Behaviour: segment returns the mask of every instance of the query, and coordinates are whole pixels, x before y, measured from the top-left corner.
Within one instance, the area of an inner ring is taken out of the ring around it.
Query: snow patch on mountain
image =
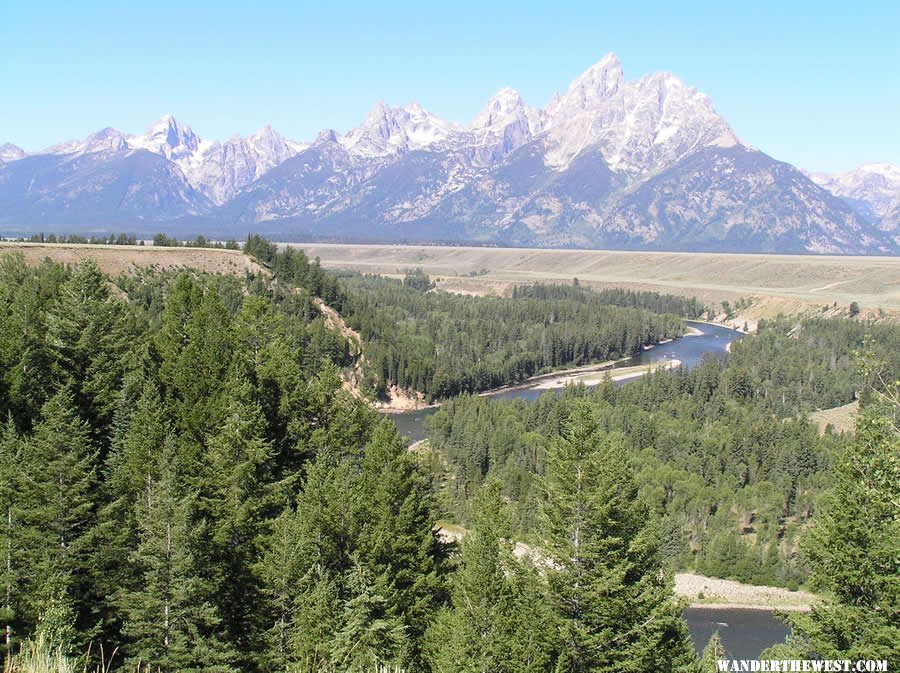
[[[598,146],[609,167],[636,177],[646,177],[676,163],[691,152],[708,146],[730,147],[741,143],[728,124],[715,110],[710,99],[670,73],[656,73],[631,82],[625,82],[620,62],[614,54],[609,54],[571,83],[567,92],[551,101],[545,111],[547,138],[546,165],[558,170],[565,169],[576,156],[587,147]]]
[[[900,205],[900,167],[887,162],[876,162],[862,165],[850,171],[839,174],[811,173],[809,177],[815,182],[837,196],[849,201],[863,211],[869,211],[862,213],[874,219],[880,219],[897,210]]]
[[[461,129],[458,125],[442,119],[425,110],[420,104],[414,102],[405,107],[391,107],[380,101],[372,109],[361,126],[351,130],[338,139],[341,144],[351,155],[364,158],[381,158],[401,155],[412,151],[443,146],[460,134]]]
[[[11,162],[28,156],[26,152],[21,148],[11,143],[6,143],[0,146],[0,162]]]

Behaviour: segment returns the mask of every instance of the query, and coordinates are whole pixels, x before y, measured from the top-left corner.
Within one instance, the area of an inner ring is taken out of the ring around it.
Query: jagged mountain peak
[[[608,166],[636,178],[649,176],[679,161],[690,153],[707,146],[730,147],[740,143],[727,122],[715,111],[709,98],[670,73],[655,73],[630,82],[624,81],[620,62],[614,54],[609,54],[573,81],[566,93],[553,99],[544,112],[547,134],[546,164],[558,170],[565,169],[577,155],[590,148],[598,149]]]
[[[166,114],[150,126],[143,136],[136,136],[131,139],[131,145],[137,148],[145,149],[172,159],[182,158],[196,151],[200,146],[201,140],[193,131],[190,126],[181,124],[172,114]]]
[[[372,108],[362,125],[353,129],[339,138],[342,145],[353,155],[371,158],[380,158],[399,155],[413,150],[429,148],[447,141],[455,134],[459,132],[459,126],[440,118],[424,109],[419,103],[413,102],[404,107],[392,107],[383,102],[378,102]]]
[[[525,102],[519,92],[509,87],[504,87],[495,93],[473,121],[470,128],[475,129],[482,129],[500,124],[507,124],[511,119],[530,118],[538,119],[538,113]]]
[[[849,171],[837,174],[815,173],[809,174],[810,179],[835,195],[845,200],[858,212],[871,221],[880,221],[882,225],[888,225],[891,230],[895,229],[900,219],[900,167],[888,162],[871,162],[859,166]]]
[[[27,153],[21,148],[11,143],[6,143],[0,146],[0,161],[7,162],[14,161],[26,157]]]
[[[616,54],[610,52],[571,82],[567,92],[562,98],[567,105],[575,105],[583,109],[588,109],[599,100],[612,98],[619,92],[624,82],[624,75],[621,63]]]
[[[324,129],[318,133],[312,145],[317,145],[325,143],[334,143],[338,141],[338,135],[336,131],[332,129]]]

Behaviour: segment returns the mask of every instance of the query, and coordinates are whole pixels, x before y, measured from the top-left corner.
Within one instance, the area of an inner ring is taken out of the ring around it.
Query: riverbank
[[[747,609],[797,611],[807,611],[821,599],[814,594],[804,591],[793,591],[777,587],[750,585],[731,580],[708,577],[694,573],[676,573],[675,578],[675,595],[688,599],[692,607],[701,607],[709,609]]]
[[[576,374],[567,374],[561,378],[557,374],[550,380],[545,381],[530,387],[539,390],[552,390],[562,388],[571,385],[581,384],[589,387],[598,385],[604,381],[608,375],[613,382],[638,378],[662,369],[673,369],[681,366],[682,362],[676,358],[655,363],[617,369],[607,368],[603,370],[588,373]]]
[[[807,611],[822,599],[814,594],[804,591],[792,591],[778,587],[745,584],[740,582],[704,576],[696,573],[682,572],[675,574],[674,591],[676,596],[687,599],[691,608],[704,608],[712,610],[749,609],[757,610]],[[446,542],[460,542],[468,531],[462,526],[443,520],[438,522],[437,529],[438,535]],[[516,542],[513,556],[520,558],[527,555],[539,563],[546,562],[539,550],[532,545]],[[424,443],[419,442],[412,446],[417,448]]]

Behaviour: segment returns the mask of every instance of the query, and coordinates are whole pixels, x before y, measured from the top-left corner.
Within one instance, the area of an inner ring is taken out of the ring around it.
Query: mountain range
[[[377,103],[361,125],[344,134],[325,129],[310,144],[287,140],[268,126],[245,138],[234,137],[224,142],[204,140],[168,114],[139,136],[108,129],[31,154],[11,144],[0,146],[0,225],[7,236],[34,230],[76,232],[125,231],[223,237],[255,231],[276,239],[387,242],[475,242],[506,245],[640,249],[886,254],[900,252],[900,169],[888,163],[868,164],[843,175],[810,174],[773,158],[742,141],[705,95],[666,72],[626,82],[618,57],[609,53],[540,109],[529,106],[513,88],[500,89],[467,126],[445,121],[414,103],[399,108]]]

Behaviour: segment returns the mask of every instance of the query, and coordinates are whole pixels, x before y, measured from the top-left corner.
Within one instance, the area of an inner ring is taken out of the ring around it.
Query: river
[[[686,336],[644,351],[637,356],[623,360],[613,365],[612,370],[622,368],[659,362],[665,360],[679,360],[683,366],[691,368],[697,365],[706,354],[723,357],[730,342],[742,336],[740,332],[721,326],[688,321],[689,326],[701,331],[701,336]],[[424,439],[424,419],[436,412],[435,407],[415,411],[391,414],[401,434],[409,438],[411,443]],[[518,386],[491,394],[492,399],[523,399],[532,401],[553,390],[538,387],[536,382],[533,386]],[[621,380],[618,384],[628,382]]]
[[[718,631],[728,658],[745,659],[757,658],[766,647],[783,641],[788,632],[787,626],[766,610],[690,608],[684,614],[697,652],[701,651],[714,631]],[[615,364],[612,369],[655,363],[666,360],[679,360],[684,367],[693,368],[708,354],[721,358],[725,356],[729,344],[743,335],[739,332],[722,326],[688,321],[687,324],[703,333],[695,336],[686,336],[644,351],[639,355]],[[401,433],[412,443],[424,439],[424,420],[437,411],[436,407],[391,415]],[[489,396],[495,399],[517,399],[534,400],[551,391],[533,384],[499,391]],[[616,383],[624,384],[627,380]]]

